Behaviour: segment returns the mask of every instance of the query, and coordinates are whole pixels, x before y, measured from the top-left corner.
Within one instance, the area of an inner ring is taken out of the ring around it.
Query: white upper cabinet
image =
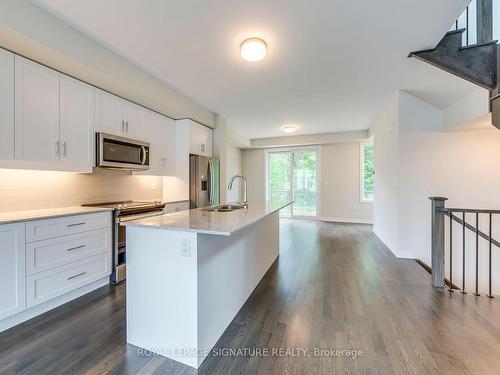
[[[61,162],[65,164],[66,168],[73,170],[91,171],[94,163],[94,131],[93,127],[94,115],[94,99],[95,89],[91,86],[67,76],[61,74],[60,81],[60,134]]]
[[[147,137],[146,116],[146,109],[140,106],[128,101],[122,100],[122,117],[125,124],[124,131],[123,135],[129,138],[146,141],[148,141]]]
[[[7,318],[26,309],[25,258],[25,223],[0,225],[0,320]]]
[[[96,121],[95,130],[97,131],[109,133],[122,136],[125,129],[125,124],[122,115],[122,99],[116,96],[100,90],[96,90]]]
[[[142,107],[101,90],[97,90],[96,99],[96,131],[100,131],[139,140],[147,140],[146,115],[146,109]]]
[[[0,50],[0,159],[14,159],[14,153],[15,125],[14,118],[14,54],[4,50]]]
[[[60,143],[59,134],[59,73],[55,71],[18,56],[15,56],[15,159],[42,162],[59,162]]]
[[[212,129],[209,128],[189,119],[179,120],[178,123],[184,127],[188,127],[188,131],[189,153],[208,157],[212,157]]]
[[[147,111],[147,118],[149,134],[150,144],[150,170],[143,172],[138,173],[143,174],[163,176],[171,176],[175,175],[176,151],[176,126],[175,121],[167,117],[151,111]]]

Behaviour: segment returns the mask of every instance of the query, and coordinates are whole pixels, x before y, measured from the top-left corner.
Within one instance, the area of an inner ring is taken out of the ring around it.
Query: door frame
[[[265,166],[265,188],[266,200],[270,201],[269,176],[269,154],[273,153],[286,152],[292,153],[298,151],[316,151],[316,215],[314,216],[293,215],[293,207],[291,207],[291,214],[288,218],[301,219],[317,220],[322,217],[320,212],[321,204],[321,147],[318,145],[313,145],[309,146],[283,147],[266,149]],[[293,195],[293,164],[292,167],[292,181],[291,191]]]

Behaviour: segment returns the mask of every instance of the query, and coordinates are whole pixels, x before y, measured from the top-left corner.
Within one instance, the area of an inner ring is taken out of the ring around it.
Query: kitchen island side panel
[[[247,299],[279,255],[279,212],[274,212],[254,224],[234,233],[230,237],[202,234],[198,234],[198,341],[199,347],[205,350],[212,348],[241,308]],[[205,357],[199,357],[199,365]]]
[[[127,235],[127,342],[170,358],[193,367],[197,367],[197,356],[190,353],[184,356],[182,352],[198,348],[197,337],[197,248],[197,233],[160,230],[141,227],[128,227]]]

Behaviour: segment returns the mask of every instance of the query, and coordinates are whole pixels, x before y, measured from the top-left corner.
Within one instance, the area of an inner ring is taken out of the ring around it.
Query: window
[[[360,188],[360,200],[363,202],[372,202],[374,198],[374,173],[375,175],[374,166],[374,149],[373,142],[361,142],[360,145]]]
[[[297,150],[275,151],[268,152],[268,162],[267,171],[268,187],[267,194],[272,206],[277,206],[289,200],[293,200],[294,204],[281,210],[280,214],[284,216],[313,217],[317,215],[317,150],[305,149],[295,149]]]

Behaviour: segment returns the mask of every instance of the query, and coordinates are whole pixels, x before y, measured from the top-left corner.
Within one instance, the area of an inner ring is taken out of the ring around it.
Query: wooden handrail
[[[455,208],[451,208],[445,207],[447,208],[439,208],[438,210],[447,214],[450,212],[458,212],[463,213],[461,212],[470,213],[496,214],[500,214],[500,210],[480,209],[475,209]]]

